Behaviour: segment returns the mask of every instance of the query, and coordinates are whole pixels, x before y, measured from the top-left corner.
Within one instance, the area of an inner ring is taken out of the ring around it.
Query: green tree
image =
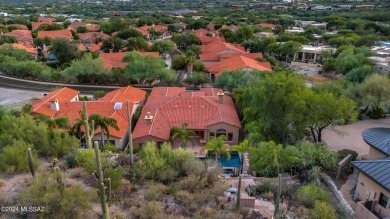
[[[178,47],[182,49],[186,49],[189,46],[193,44],[197,44],[199,43],[199,39],[198,38],[194,33],[190,32],[184,32],[186,33],[178,34],[173,34],[171,39]]]
[[[221,156],[230,159],[230,150],[229,152],[230,147],[229,145],[225,143],[226,137],[223,135],[222,135],[218,137],[214,137],[210,138],[206,145],[203,147],[202,148],[200,152],[203,152],[208,151],[215,155],[215,162],[217,163],[217,167],[220,168]]]
[[[137,81],[137,83],[152,85],[154,82],[163,80],[170,81],[175,79],[174,73],[170,70],[165,68],[165,63],[160,59],[153,56],[142,56],[136,52],[131,52],[124,56],[123,61],[130,62],[125,71],[126,79]]]
[[[283,146],[272,141],[268,142],[260,142],[257,146],[253,148],[252,152],[249,157],[250,168],[255,171],[267,176],[275,176],[281,172],[291,167],[295,163],[298,158],[297,155],[297,151],[294,147],[290,146],[283,148]]]
[[[101,49],[102,50],[106,53],[109,53],[110,51],[113,47],[112,43],[109,37],[108,39],[104,39],[102,42]]]
[[[175,55],[172,60],[172,69],[177,70],[185,70],[187,66],[187,60],[185,55],[183,54],[179,54],[181,55]]]
[[[310,184],[299,188],[296,197],[298,203],[304,205],[305,207],[312,208],[314,207],[316,202],[318,201],[323,202],[330,204],[331,203],[331,199],[330,195],[325,192],[321,187],[311,184]]]
[[[117,35],[115,36],[123,40],[127,40],[129,38],[134,38],[143,37],[143,35],[137,30],[133,28],[129,28],[131,29],[127,29],[119,31]]]
[[[187,142],[190,141],[194,147],[194,142],[191,138],[196,136],[196,135],[194,131],[190,130],[187,129],[188,125],[187,123],[183,123],[181,127],[173,126],[170,131],[171,134],[170,141],[173,143],[175,139],[176,139],[180,138],[181,142],[181,146],[182,148],[186,148],[187,146]]]
[[[362,97],[362,101],[364,105],[368,107],[372,112],[376,112],[376,114],[380,114],[377,116],[373,116],[379,118],[383,117],[384,112],[384,108],[390,104],[390,79],[386,76],[377,74],[373,74],[366,78],[362,84],[360,89],[360,93]]]
[[[132,38],[128,38],[127,41],[126,45],[127,47],[127,51],[135,51],[133,50],[140,51],[147,51],[149,47],[148,43],[145,38],[141,37],[130,37]]]
[[[194,72],[194,73],[186,78],[185,78],[183,82],[190,84],[195,87],[207,83],[211,83],[212,81],[210,77],[204,73],[202,72]]]
[[[252,38],[253,38],[253,29],[249,26],[242,26],[238,28],[237,29],[234,34],[234,41],[238,43],[241,43]]]
[[[63,71],[62,74],[63,78],[68,82],[73,82],[91,84],[105,84],[111,80],[111,72],[107,71],[104,66],[102,58],[93,59],[91,55],[84,55],[81,59],[77,59],[72,61],[70,66]]]
[[[96,90],[98,91],[94,91],[93,94],[93,98],[96,100],[105,96],[106,94],[106,92],[102,90]]]
[[[351,122],[355,121],[357,117],[357,113],[355,103],[351,100],[342,96],[338,98],[329,92],[322,92],[316,93],[309,90],[304,97],[305,105],[299,104],[296,116],[302,113],[302,119],[307,128],[311,131],[314,142],[322,142],[322,132],[325,128],[329,126],[338,124],[342,124],[346,122]]]
[[[20,140],[13,140],[10,144],[2,148],[0,155],[0,169],[2,172],[9,173],[16,173],[25,172],[29,171],[29,162],[27,158],[27,149],[32,147],[32,145]],[[35,168],[37,168],[38,164],[38,158],[37,153],[33,149],[32,154]]]
[[[24,61],[31,60],[33,59],[32,55],[27,52],[27,51],[23,49],[19,49],[14,47],[10,44],[4,44],[0,49],[0,54],[12,57],[19,61]]]
[[[354,82],[362,83],[365,79],[365,78],[374,73],[375,73],[375,71],[372,66],[368,65],[363,65],[363,66],[356,68],[355,68],[351,70],[345,75],[345,79],[349,81]]]
[[[156,51],[163,55],[170,53],[172,53],[174,50],[175,46],[174,42],[173,42],[169,40],[159,40],[154,42],[151,48],[149,49],[152,51]]]
[[[236,88],[243,88],[250,87],[256,85],[258,81],[264,78],[265,78],[266,74],[270,74],[269,73],[256,70],[248,71],[241,69],[239,69],[232,72],[227,71],[223,71],[221,75],[216,78],[214,82],[214,86],[231,92]]]
[[[114,128],[117,131],[119,131],[119,127],[115,118],[110,118],[96,114],[91,114],[88,119],[90,123],[93,121],[94,121],[95,127],[95,131],[99,126],[100,128],[101,134],[100,132],[102,144],[103,147],[105,145],[104,138],[104,132],[106,133],[108,143],[110,140],[110,128]]]
[[[61,63],[70,62],[71,60],[79,58],[81,54],[80,53],[76,44],[72,43],[68,40],[64,38],[57,38],[52,41],[52,42],[50,50],[56,57],[59,62]]]

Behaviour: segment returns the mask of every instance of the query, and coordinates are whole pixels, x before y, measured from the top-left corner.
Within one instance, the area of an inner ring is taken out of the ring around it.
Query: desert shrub
[[[347,149],[342,149],[344,150],[340,150],[336,153],[338,154],[338,159],[341,160],[343,159],[350,154],[352,155],[351,161],[355,161],[358,155],[359,154],[355,151]]]
[[[192,193],[196,192],[203,188],[204,184],[204,182],[198,177],[194,175],[190,175],[182,179],[178,182],[178,185],[181,189],[186,190]]]
[[[214,183],[219,181],[219,178],[221,174],[221,170],[216,168],[214,168],[212,169],[207,171],[206,177],[206,181],[207,185],[212,186],[210,185],[214,185]]]
[[[261,194],[270,192],[272,188],[272,183],[268,180],[264,181],[262,184],[256,185],[256,190],[255,188],[256,194]]]
[[[79,166],[84,168],[84,169],[87,173],[91,173],[95,171],[96,169],[96,158],[94,149],[86,149],[84,150],[79,150],[76,154],[76,159]],[[114,166],[114,162],[108,157],[108,154],[103,152],[104,153],[100,153],[100,159],[102,167],[103,170],[108,168]]]
[[[70,218],[88,218],[87,212],[91,207],[91,203],[96,195],[95,191],[83,189],[80,184],[75,184],[65,187],[63,183],[62,173],[55,171],[42,174],[36,174],[31,185],[27,188],[23,189],[18,195],[18,205],[27,206],[43,206],[45,207],[44,211],[35,213],[35,217],[50,218],[57,218],[61,219]]]
[[[163,195],[167,188],[165,185],[158,183],[151,183],[148,187],[147,191],[144,194],[144,200],[147,201],[160,201],[163,196]]]
[[[206,167],[204,163],[198,159],[191,159],[186,161],[185,161],[183,165],[183,169],[186,175],[190,175],[191,174],[199,176],[203,174],[206,170]]]
[[[0,154],[0,170],[9,173],[21,172],[25,172],[29,171],[28,154],[27,150],[29,149],[27,148],[32,148],[32,145],[20,140],[14,140],[11,144],[3,148]],[[38,164],[38,157],[35,151],[36,150],[32,150],[33,159],[35,168],[37,168]]]
[[[150,201],[152,202],[145,201],[147,202],[142,202],[140,208],[136,214],[139,218],[143,219],[160,218],[167,218],[161,206],[162,205],[161,202],[155,201]]]
[[[77,161],[75,153],[70,153],[65,157],[66,163],[68,168],[73,168],[77,166],[78,166],[78,161]]]
[[[115,153],[117,152],[117,147],[116,149],[115,145],[109,144],[105,144],[102,150],[103,151],[109,151]]]
[[[106,92],[101,90],[98,90],[93,92],[93,97],[95,100],[105,96],[106,94]]]
[[[190,206],[192,202],[193,204],[194,202],[194,195],[189,192],[184,190],[181,190],[176,193],[175,198],[179,203],[186,207]]]
[[[333,208],[329,203],[321,201],[317,201],[314,206],[314,210],[313,208],[310,214],[312,219],[335,219],[337,218],[335,212]]]
[[[111,185],[112,189],[116,189],[120,186],[122,177],[124,172],[123,167],[120,166],[116,168],[110,167],[109,168],[105,170],[104,174],[105,178],[110,178],[111,180]]]
[[[330,203],[331,199],[331,198],[321,187],[311,184],[309,184],[298,189],[297,196],[296,195],[297,201],[298,203],[308,208],[313,208],[316,201]]]

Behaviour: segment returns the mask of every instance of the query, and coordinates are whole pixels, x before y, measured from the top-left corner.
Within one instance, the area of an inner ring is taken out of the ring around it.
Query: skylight
[[[116,110],[118,110],[122,109],[122,104],[124,103],[120,102],[116,102],[114,106],[115,111]]]

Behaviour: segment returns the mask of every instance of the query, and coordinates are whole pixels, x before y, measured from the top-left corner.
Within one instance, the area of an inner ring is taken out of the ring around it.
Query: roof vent
[[[50,107],[52,110],[59,111],[60,107],[59,109],[59,104],[58,99],[54,99],[56,100],[50,100]]]
[[[122,107],[123,103],[121,102],[116,102],[114,106],[114,110],[118,110],[122,109]]]

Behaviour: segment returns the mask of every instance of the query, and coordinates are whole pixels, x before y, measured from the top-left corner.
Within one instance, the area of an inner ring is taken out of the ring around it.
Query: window
[[[224,129],[218,129],[216,133],[216,137],[218,137],[222,135],[225,135],[226,138],[226,130]]]
[[[139,143],[139,147],[142,148],[144,144],[145,143]]]
[[[228,133],[227,140],[228,141],[230,142],[233,141],[233,133]]]
[[[388,201],[388,197],[385,195],[381,193],[379,199],[379,204],[384,208],[388,207],[387,206]]]
[[[214,132],[210,132],[210,137],[215,137],[215,133]]]

